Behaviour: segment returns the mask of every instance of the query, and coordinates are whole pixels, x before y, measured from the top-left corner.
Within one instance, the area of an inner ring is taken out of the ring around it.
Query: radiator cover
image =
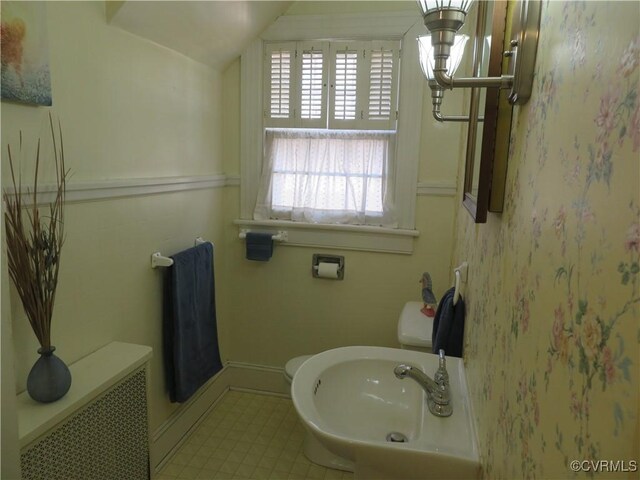
[[[149,478],[149,454],[147,404],[147,369],[142,367],[125,378],[22,450],[21,456],[22,480],[113,480],[117,479],[140,480]]]

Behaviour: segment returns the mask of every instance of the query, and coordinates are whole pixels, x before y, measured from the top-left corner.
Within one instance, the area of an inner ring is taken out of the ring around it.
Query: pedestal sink
[[[453,413],[450,417],[435,417],[427,409],[425,391],[414,381],[397,379],[392,370],[400,363],[416,366],[432,377],[438,366],[438,355],[381,347],[343,347],[318,354],[306,361],[296,373],[292,386],[292,396],[295,407],[309,433],[329,451],[354,465],[355,479],[468,479],[479,478],[480,463],[462,359],[447,357]]]

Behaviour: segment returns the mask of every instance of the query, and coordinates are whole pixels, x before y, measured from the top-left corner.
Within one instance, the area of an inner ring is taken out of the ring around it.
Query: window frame
[[[302,224],[291,222],[288,245],[301,245],[403,253],[411,253],[413,246],[412,238],[419,235],[415,228],[415,211],[424,83],[417,58],[417,38],[424,29],[420,15],[407,12],[390,12],[382,14],[302,15],[281,16],[257,39],[248,46],[241,58],[241,194],[240,217],[235,223],[241,226],[254,228],[258,225],[265,230],[282,230],[283,222],[254,221],[253,216],[262,167],[264,142],[263,81],[264,42],[281,41],[311,41],[321,39],[342,40],[346,39],[379,40],[383,39],[400,40],[402,44],[397,127],[395,162],[395,199],[398,223],[398,229],[379,227]],[[318,240],[327,236],[328,231],[336,231],[336,240]],[[295,232],[306,232],[305,238],[296,239]],[[311,240],[313,231],[322,233]],[[401,243],[387,242],[388,239],[396,239]]]

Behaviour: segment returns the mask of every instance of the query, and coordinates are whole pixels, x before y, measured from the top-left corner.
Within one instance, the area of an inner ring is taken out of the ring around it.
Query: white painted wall
[[[47,138],[48,111],[52,111],[61,121],[64,134],[67,165],[72,171],[70,183],[111,181],[121,179],[210,175],[222,172],[221,111],[222,88],[221,74],[181,55],[106,24],[104,2],[49,2],[47,6],[53,101],[52,109],[2,102],[3,185],[7,184],[6,143],[17,144],[18,131],[22,130],[31,154],[38,136]],[[207,189],[135,197],[69,203],[66,210],[66,232],[52,332],[52,342],[61,358],[70,364],[114,340],[151,345],[155,351],[152,362],[151,425],[154,430],[175,411],[176,405],[170,404],[164,390],[161,348],[161,271],[150,269],[149,255],[157,250],[170,254],[193,245],[196,235],[217,242],[221,237],[217,227],[222,221],[222,189]],[[24,390],[28,372],[37,357],[37,343],[12,286],[12,311],[7,316],[3,310],[3,324],[12,319],[16,365],[15,383],[18,391]],[[32,178],[33,155],[28,155],[23,166],[26,178]],[[217,281],[222,281],[222,268],[216,270]],[[51,171],[44,171],[43,183]]]
[[[417,228],[421,231],[412,256],[348,251],[331,251],[347,257],[346,280],[338,283],[310,278],[312,248],[277,247],[273,261],[263,264],[244,260],[244,246],[232,221],[239,217],[239,187],[212,189],[73,203],[67,205],[67,239],[63,252],[59,290],[53,322],[53,341],[61,358],[70,363],[115,340],[152,345],[155,354],[152,361],[151,424],[155,431],[176,411],[164,392],[161,349],[161,272],[149,269],[149,255],[155,251],[171,253],[189,246],[199,234],[216,244],[216,272],[219,330],[223,359],[278,366],[293,356],[348,344],[395,345],[397,315],[405,301],[420,299],[419,275],[426,270],[432,272],[437,296],[449,288],[452,235],[459,198],[451,196],[419,196],[417,200]],[[126,179],[239,173],[239,60],[221,74],[181,55],[106,24],[103,2],[52,2],[47,4],[54,111],[62,120],[68,165],[73,171],[72,182],[96,182]],[[455,185],[460,151],[441,142],[460,138],[459,126],[441,126],[431,119],[429,93],[425,90],[419,181]],[[22,130],[32,150],[36,136],[46,138],[47,108],[2,103],[2,151]],[[14,291],[11,312],[16,363],[15,383],[18,391],[24,389],[26,376],[36,357],[37,345]],[[389,7],[389,2],[351,2],[348,14]],[[453,114],[462,111],[462,96],[453,93],[446,104]],[[306,13],[325,13],[332,5],[300,6]],[[30,178],[32,160],[24,164],[25,178]],[[7,184],[6,159],[3,155],[3,184]],[[3,326],[9,325],[3,310]]]
[[[239,217],[240,188],[228,187],[225,192],[225,270],[228,276],[224,288],[222,310],[225,320],[222,326],[225,342],[225,356],[229,360],[282,367],[293,356],[313,353],[345,345],[368,345],[397,346],[397,320],[404,302],[421,299],[419,280],[424,270],[432,274],[436,296],[440,296],[450,287],[453,234],[459,196],[417,196],[416,213],[416,226],[421,236],[415,240],[413,255],[405,255],[284,246],[276,244],[273,258],[267,263],[246,261],[243,242],[238,240],[238,229],[231,223]],[[443,185],[455,189],[463,146],[463,130],[459,124],[440,124],[432,118],[430,90],[424,81],[422,131],[418,185]],[[223,148],[226,172],[233,173],[240,172],[239,142],[240,68],[238,60],[225,70],[223,77],[225,110],[231,121],[223,124]],[[393,11],[393,2],[297,2],[288,10],[287,15],[354,13]],[[333,281],[311,278],[312,253],[329,253],[346,256],[345,281]],[[447,92],[445,112],[460,115],[465,109],[465,95],[458,92]],[[414,2],[397,2],[397,10],[418,9]],[[402,61],[418,61],[403,57]]]
[[[1,289],[0,306],[1,313],[0,324],[0,396],[1,400],[0,405],[0,478],[9,480],[20,479],[17,415],[14,376],[14,364],[11,317],[11,306],[9,298],[9,280],[6,265],[7,260],[5,248],[0,255],[0,285]],[[4,243],[5,230],[3,221],[1,229],[0,242]]]

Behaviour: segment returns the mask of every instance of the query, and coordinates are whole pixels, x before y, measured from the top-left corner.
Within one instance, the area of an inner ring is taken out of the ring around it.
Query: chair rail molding
[[[116,179],[99,181],[75,182],[68,182],[66,189],[66,202],[70,203],[94,200],[126,197],[213,188],[220,188],[229,185],[236,185],[239,181],[237,177],[230,177],[224,174],[212,174],[214,175],[165,177],[151,178],[125,179]],[[55,184],[46,184],[38,186],[38,201],[44,204],[50,203],[54,200],[56,189]],[[25,205],[33,205],[33,186],[27,184],[23,189],[23,201]],[[14,192],[12,187],[5,190],[10,194]]]

